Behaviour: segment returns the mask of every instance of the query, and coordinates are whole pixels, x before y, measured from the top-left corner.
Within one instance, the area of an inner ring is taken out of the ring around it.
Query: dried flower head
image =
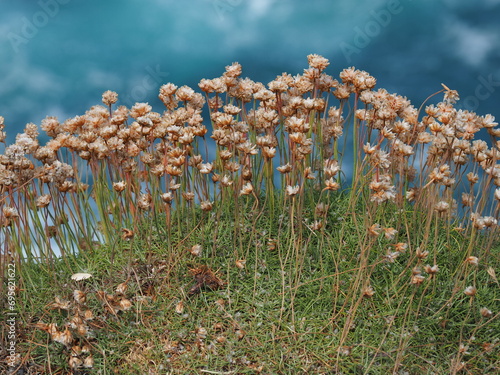
[[[115,292],[119,295],[124,295],[126,292],[128,288],[128,281],[126,281],[121,283],[116,287]]]
[[[92,355],[88,355],[83,361],[83,367],[86,368],[93,368],[94,364],[94,360]]]
[[[126,184],[124,181],[120,181],[118,182],[114,182],[113,185],[113,189],[118,192],[121,192],[125,190]]]
[[[396,259],[401,253],[397,251],[393,252],[389,251],[391,250],[389,248],[385,256],[385,260],[391,263],[394,263]]]
[[[369,285],[363,289],[363,297],[367,297],[367,298],[371,297],[376,293],[371,285]]]
[[[52,340],[56,342],[58,342],[66,346],[67,347],[69,347],[73,340],[73,336],[71,332],[69,330],[67,326],[64,331],[61,332],[57,331],[52,334]]]
[[[397,251],[402,253],[405,252],[408,247],[408,245],[409,244],[400,242],[400,243],[393,244],[392,246],[394,246],[396,252]]]
[[[200,173],[204,174],[208,174],[212,172],[214,167],[212,163],[201,163],[197,166],[200,172]]]
[[[411,282],[412,284],[419,285],[425,280],[425,277],[420,274],[414,274],[412,277]]]
[[[169,204],[173,201],[174,197],[172,192],[168,192],[161,194],[161,198],[165,203]]]
[[[122,228],[122,236],[121,236],[123,240],[131,240],[134,236],[134,231],[131,230],[126,228]]]
[[[147,193],[145,193],[140,195],[138,200],[137,203],[138,207],[141,209],[145,210],[149,210],[151,207],[152,202],[152,198],[151,194]]]
[[[79,290],[74,290],[73,295],[75,301],[79,304],[84,304],[86,301],[86,295],[83,291]]]
[[[50,194],[44,194],[46,195],[42,195],[37,198],[36,203],[37,207],[41,208],[46,207],[49,205],[52,198]]]
[[[200,201],[200,206],[203,211],[208,212],[206,211],[211,211],[213,207],[213,202],[209,201],[202,201],[201,203]]]
[[[71,276],[71,278],[72,280],[79,281],[91,278],[93,275],[89,273],[76,273]]]
[[[464,291],[464,294],[468,295],[466,296],[471,296],[471,297],[475,295],[477,292],[477,291],[476,287],[472,286],[468,286]]]
[[[6,219],[11,219],[18,218],[19,216],[19,214],[16,208],[14,207],[10,207],[6,206],[2,208],[3,214]]]
[[[249,182],[242,186],[242,187],[239,194],[240,196],[243,195],[248,195],[252,193],[253,191],[253,185]]]
[[[383,228],[384,232],[384,236],[388,239],[390,240],[394,239],[395,235],[399,232],[397,230],[391,227],[387,228]]]
[[[189,250],[191,254],[198,257],[201,256],[202,250],[202,249],[201,245],[197,244],[193,245]]]
[[[124,311],[128,310],[132,307],[132,303],[130,300],[123,298],[115,305],[112,306],[115,308],[115,309]]]
[[[432,265],[434,266],[426,265],[424,268],[425,272],[429,274],[429,275],[433,275],[437,273],[439,269],[438,265]]]
[[[380,224],[376,223],[372,225],[368,228],[368,233],[372,236],[377,237],[381,232],[382,228]]]
[[[57,295],[54,299],[55,299],[55,303],[54,301],[50,306],[55,309],[68,310],[69,310],[70,306],[70,301],[61,300]]]
[[[423,250],[419,247],[417,247],[416,250],[416,256],[420,259],[425,259],[429,254],[429,252],[425,250]]]
[[[116,103],[118,99],[118,95],[116,92],[108,90],[102,94],[102,101],[105,105],[110,106]]]
[[[319,55],[315,54],[311,54],[307,56],[309,66],[312,68],[317,69],[321,71],[327,68],[329,64],[329,60]]]
[[[300,186],[298,185],[294,186],[288,185],[286,187],[286,194],[289,196],[294,196],[298,194],[300,189]]]
[[[178,302],[175,307],[175,312],[178,314],[182,314],[184,311],[184,304],[182,300]]]
[[[74,370],[78,370],[83,364],[83,360],[76,356],[71,356],[68,361],[68,364],[70,368]]]
[[[192,192],[186,191],[188,192],[182,192],[182,194],[183,198],[187,201],[191,201],[194,200],[195,194]]]
[[[469,347],[468,346],[463,344],[464,343],[460,343],[459,346],[459,350],[458,348],[459,353],[467,355],[468,354],[470,354],[470,352],[468,352]]]
[[[318,216],[324,216],[327,214],[330,207],[331,206],[325,203],[321,202],[317,204],[315,208],[315,215]]]
[[[331,159],[326,159],[324,162],[324,169],[325,175],[329,178],[335,177],[336,174],[340,171],[340,167],[337,160]]]
[[[477,266],[478,264],[478,258],[475,256],[469,256],[468,258],[467,256],[466,262],[472,265]]]
[[[340,188],[340,184],[332,178],[328,178],[330,179],[325,180],[325,188],[322,190],[336,191]]]
[[[488,318],[492,316],[493,315],[492,311],[485,307],[483,307],[480,309],[480,313],[483,317]]]
[[[500,188],[496,188],[494,192],[494,198],[499,201],[500,201]]]
[[[286,165],[280,166],[276,168],[280,173],[284,174],[288,173],[292,170],[292,166],[288,163]]]
[[[246,265],[246,260],[242,259],[238,260],[236,260],[235,263],[236,267],[238,267],[240,269],[244,269]]]

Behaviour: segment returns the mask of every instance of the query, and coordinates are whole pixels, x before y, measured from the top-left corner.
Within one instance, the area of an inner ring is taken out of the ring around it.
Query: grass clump
[[[266,86],[241,77],[241,66],[234,62],[221,77],[199,82],[203,95],[186,86],[164,85],[159,91],[166,110],[158,114],[146,103],[114,108],[118,98],[114,92],[103,93],[103,105],[62,123],[50,116],[41,123],[49,141],[40,147],[37,126],[30,123],[0,158],[2,273],[15,268],[15,293],[9,294],[9,284],[2,285],[5,308],[15,299],[16,322],[15,329],[16,357],[4,351],[7,372],[92,374],[97,373],[332,373],[389,374],[492,373],[499,368],[499,284],[495,271],[499,265],[498,222],[500,194],[498,127],[493,118],[454,108],[459,94],[443,85],[444,100],[417,109],[405,98],[374,87],[376,82],[368,73],[350,68],[341,72],[339,81],[324,73],[329,61],[318,55],[310,55],[303,75],[282,74]],[[211,123],[210,145],[202,115],[207,106]],[[484,131],[493,143],[473,138]],[[5,319],[3,339],[12,330]]]

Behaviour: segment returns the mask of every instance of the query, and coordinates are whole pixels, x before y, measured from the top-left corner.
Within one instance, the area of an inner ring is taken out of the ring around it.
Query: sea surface
[[[377,78],[379,86],[408,97],[417,106],[433,93],[441,89],[441,83],[459,91],[462,99],[461,107],[483,114],[490,113],[500,119],[500,0],[310,0],[194,0],[190,1],[150,0],[0,0],[0,115],[4,117],[10,142],[28,121],[39,124],[45,116],[56,116],[61,120],[84,113],[90,106],[100,103],[102,92],[109,89],[118,92],[122,104],[130,105],[137,101],[149,102],[157,112],[163,109],[157,97],[159,87],[167,81],[196,88],[200,78],[216,78],[224,71],[225,66],[237,61],[243,65],[243,75],[265,83],[285,71],[295,75],[307,67],[307,54],[319,53],[332,61],[327,73],[337,76],[342,69],[351,66],[366,70]]]

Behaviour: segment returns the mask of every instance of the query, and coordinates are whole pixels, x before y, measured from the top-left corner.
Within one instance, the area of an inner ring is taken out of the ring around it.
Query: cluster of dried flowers
[[[73,294],[73,300],[62,300],[56,296],[54,302],[50,304],[51,308],[67,312],[68,320],[64,325],[64,329],[59,329],[57,323],[48,323],[39,322],[35,324],[35,327],[48,333],[52,341],[62,344],[65,348],[68,355],[68,365],[74,371],[94,368],[94,358],[92,353],[95,342],[95,335],[94,328],[100,328],[100,323],[93,324],[93,320],[101,320],[105,315],[96,317],[87,302],[89,294],[94,294],[101,303],[105,314],[109,314],[116,315],[120,311],[124,311],[129,310],[132,306],[132,302],[124,296],[127,290],[127,282],[123,282],[116,287],[115,294],[111,295],[103,291],[98,291],[95,293],[89,293],[84,290],[74,289]],[[74,280],[81,280],[93,276],[89,274],[77,274],[73,276],[86,275],[80,278],[73,277]]]
[[[237,63],[228,66],[220,78],[200,80],[201,94],[186,86],[178,87],[170,82],[160,87],[159,97],[166,107],[162,113],[155,112],[148,103],[137,103],[131,108],[116,105],[119,95],[110,91],[103,93],[103,106],[97,104],[83,115],[60,122],[56,117],[46,117],[40,127],[51,140],[40,146],[38,127],[30,122],[0,157],[1,225],[6,226],[27,213],[25,206],[41,209],[49,207],[57,195],[85,193],[89,185],[83,182],[82,170],[89,168],[94,178],[103,176],[123,205],[121,212],[146,212],[157,206],[169,210],[173,203],[198,201],[205,212],[211,210],[224,191],[230,189],[235,196],[252,196],[257,199],[262,193],[272,189],[276,169],[280,172],[285,196],[293,198],[308,189],[336,192],[342,185],[341,173],[352,174],[360,187],[368,190],[372,204],[413,202],[422,207],[432,206],[440,217],[448,217],[459,206],[456,199],[464,173],[468,179],[461,199],[475,228],[482,229],[497,226],[500,198],[499,129],[492,115],[481,116],[467,110],[455,109],[458,93],[444,86],[442,102],[426,106],[424,115],[404,97],[381,89],[375,90],[376,80],[366,72],[350,68],[342,70],[339,81],[324,72],[330,61],[318,55],[308,55],[309,67],[296,77],[285,72],[267,85],[241,77],[241,66]],[[201,115],[206,104],[208,108],[212,130],[210,137],[215,143],[216,157],[209,161],[208,130]],[[356,162],[351,167],[342,165],[347,150],[341,147],[352,135]],[[484,128],[492,139],[491,144],[475,137]],[[0,142],[5,140],[4,121],[0,116]],[[112,212],[114,207],[106,207],[101,215]],[[347,133],[352,118],[353,133]],[[492,207],[486,216],[486,207]]]

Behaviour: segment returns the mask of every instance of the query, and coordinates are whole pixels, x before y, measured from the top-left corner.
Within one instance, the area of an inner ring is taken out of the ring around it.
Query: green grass
[[[360,233],[365,233],[360,210],[348,212],[348,196],[339,195],[328,214],[328,225],[318,231],[309,230],[303,223],[312,219],[313,209],[304,210],[302,224],[286,210],[276,213],[274,222],[267,211],[257,214],[248,207],[241,209],[238,222],[232,215],[221,213],[217,224],[212,214],[197,212],[195,222],[192,217],[180,217],[182,230],[171,232],[171,248],[165,246],[167,233],[161,222],[144,224],[131,241],[118,243],[112,263],[109,245],[97,246],[76,257],[46,269],[41,264],[24,266],[22,270],[23,288],[20,298],[25,326],[21,348],[26,355],[23,368],[53,374],[70,372],[68,365],[69,348],[50,340],[48,332],[35,328],[36,323],[56,323],[62,328],[76,312],[90,309],[95,317],[86,323],[92,332],[90,337],[74,335],[76,344],[89,344],[95,363],[91,373],[148,374],[199,374],[203,373],[266,374],[443,374],[453,372],[476,374],[494,373],[500,366],[498,350],[500,335],[498,315],[500,295],[498,281],[488,274],[487,268],[499,269],[498,246],[475,267],[464,263],[468,240],[457,232],[447,235],[444,222],[436,222],[437,236],[426,240],[434,245],[427,259],[419,262],[415,254],[419,231],[399,231],[398,238],[410,238],[409,248],[391,263],[383,260],[391,241],[382,237],[360,239]],[[226,283],[220,290],[204,290],[199,294],[187,295],[195,282],[188,270],[205,264]],[[96,295],[97,290],[113,295],[116,287],[126,281],[128,286],[125,297],[132,302],[131,310],[110,312]],[[426,265],[435,256],[440,269],[431,279],[422,271],[426,279],[419,285],[410,284],[412,267]],[[413,212],[389,214],[395,227],[409,219]],[[49,307],[56,296],[71,303],[68,311]],[[75,288],[88,294],[85,309],[73,300]],[[90,271],[94,277],[84,281],[71,281],[71,273]],[[194,257],[187,249],[198,243],[203,249],[201,257]],[[462,293],[467,285],[477,285],[477,294],[472,298]],[[481,317],[480,310],[484,306],[495,312],[491,318]],[[370,283],[374,296],[363,298],[363,290]],[[245,268],[237,268],[235,261],[246,259]],[[267,246],[270,238],[277,244],[274,249]],[[175,312],[179,302],[183,303],[183,312]],[[465,353],[459,353],[460,344],[468,347]],[[359,244],[367,241],[366,249],[362,252]]]

